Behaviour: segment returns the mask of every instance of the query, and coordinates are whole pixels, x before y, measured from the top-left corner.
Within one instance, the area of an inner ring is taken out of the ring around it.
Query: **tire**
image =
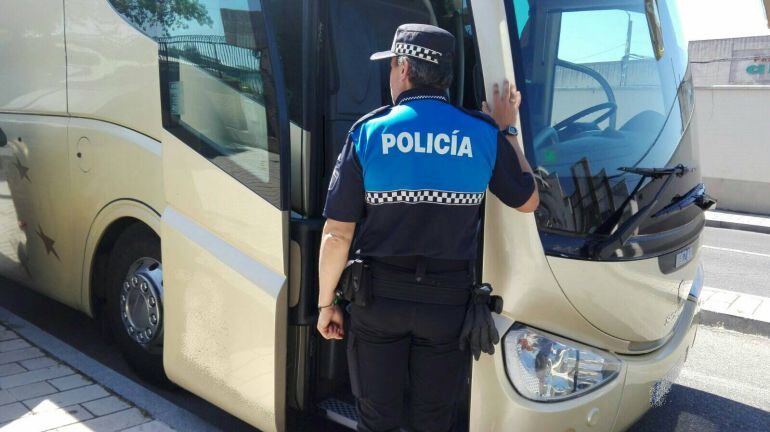
[[[162,272],[159,237],[147,227],[137,222],[127,227],[117,240],[108,261],[106,294],[107,302],[104,318],[125,359],[139,376],[153,383],[168,387],[171,383],[165,374],[163,366],[163,331]],[[150,319],[153,315],[157,324],[151,324]],[[129,330],[134,329],[133,335]]]

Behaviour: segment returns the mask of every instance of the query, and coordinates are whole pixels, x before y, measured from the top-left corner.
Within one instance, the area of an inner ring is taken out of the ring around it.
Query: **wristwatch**
[[[342,293],[339,291],[335,291],[335,295],[333,300],[330,304],[326,305],[318,305],[318,310],[319,312],[323,309],[327,308],[341,304],[342,300]]]
[[[501,133],[505,136],[517,136],[519,132],[517,128],[513,125],[509,125],[508,127],[501,130]]]

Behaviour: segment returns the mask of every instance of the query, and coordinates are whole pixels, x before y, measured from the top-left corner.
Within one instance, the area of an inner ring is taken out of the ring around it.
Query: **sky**
[[[683,24],[684,36],[687,40],[713,39],[749,36],[770,35],[770,31],[767,27],[767,21],[761,0],[676,0],[679,6],[681,19]]]

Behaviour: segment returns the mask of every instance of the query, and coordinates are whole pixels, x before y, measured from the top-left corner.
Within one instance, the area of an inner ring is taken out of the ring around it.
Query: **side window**
[[[173,0],[161,2],[150,2],[131,0],[110,0],[114,8],[127,20],[159,43],[161,98],[164,128],[240,182],[276,206],[280,205],[280,171],[276,96],[261,0]]]
[[[303,12],[307,7],[302,0],[268,0],[271,16],[272,27],[276,37],[278,51],[283,69],[283,75],[286,88],[286,96],[290,121],[295,124],[306,129],[303,120],[303,103],[305,99],[303,85],[303,75],[308,65],[308,56],[309,47],[305,47],[307,39],[306,33],[313,30],[303,25]]]

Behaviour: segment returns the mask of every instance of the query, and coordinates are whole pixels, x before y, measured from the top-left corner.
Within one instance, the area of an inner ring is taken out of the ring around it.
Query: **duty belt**
[[[374,296],[407,301],[447,305],[465,305],[470,298],[473,282],[470,272],[466,270],[436,273],[427,273],[418,271],[410,271],[376,261],[369,262],[371,274],[372,292]]]

